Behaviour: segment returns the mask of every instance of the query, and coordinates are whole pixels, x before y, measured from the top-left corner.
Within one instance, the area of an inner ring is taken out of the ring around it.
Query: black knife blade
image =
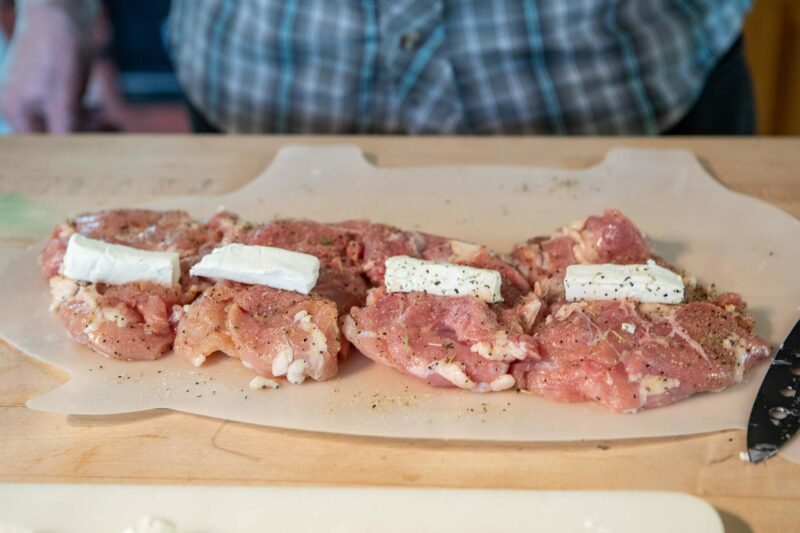
[[[774,455],[783,444],[790,440],[800,427],[800,352],[800,322],[799,320],[779,349],[764,379],[754,402],[749,419],[747,434],[748,457],[751,462],[758,463]]]

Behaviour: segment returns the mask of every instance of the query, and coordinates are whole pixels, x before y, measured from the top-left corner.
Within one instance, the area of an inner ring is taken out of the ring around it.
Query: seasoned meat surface
[[[184,311],[178,323],[174,350],[179,355],[199,367],[211,355],[218,351],[240,359],[243,365],[261,375],[273,377],[284,376],[293,383],[300,383],[307,377],[320,381],[334,377],[338,368],[337,356],[340,349],[340,333],[337,324],[338,312],[334,302],[318,296],[301,294],[255,285],[247,285],[227,281],[216,284],[208,289]]]

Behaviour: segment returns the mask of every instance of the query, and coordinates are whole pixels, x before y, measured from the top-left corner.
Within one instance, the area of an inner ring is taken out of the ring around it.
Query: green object
[[[43,237],[47,236],[55,224],[65,218],[65,214],[62,210],[32,199],[19,193],[9,193],[0,196],[0,237]]]

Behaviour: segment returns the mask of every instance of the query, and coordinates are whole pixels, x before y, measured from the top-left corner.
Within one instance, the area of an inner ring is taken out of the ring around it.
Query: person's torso
[[[190,99],[214,125],[231,132],[513,134],[554,133],[589,134],[655,134],[675,123],[685,113],[701,89],[707,74],[739,33],[749,0],[486,0],[482,1],[412,0],[173,0],[170,40],[178,74]]]

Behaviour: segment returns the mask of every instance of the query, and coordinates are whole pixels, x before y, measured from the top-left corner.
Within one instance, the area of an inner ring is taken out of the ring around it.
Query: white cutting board
[[[709,504],[693,496],[671,492],[557,492],[511,490],[341,488],[323,488],[182,486],[0,484],[0,533],[4,523],[25,526],[37,533],[119,533],[126,527],[137,523],[142,516],[149,515],[171,522],[179,533],[261,533],[267,531],[286,533],[372,533],[377,532],[540,533],[723,533],[722,520]]]
[[[722,289],[741,292],[755,313],[759,334],[777,346],[798,318],[800,279],[795,270],[800,261],[800,221],[767,204],[727,190],[706,173],[691,153],[685,151],[614,149],[595,167],[579,170],[515,167],[439,167],[408,169],[380,169],[369,164],[354,146],[307,147],[295,146],[282,149],[272,164],[246,187],[225,196],[172,198],[147,205],[156,208],[182,208],[199,217],[208,217],[221,205],[256,223],[276,217],[307,217],[326,222],[360,217],[486,244],[500,251],[508,251],[513,244],[609,208],[619,208],[650,236],[656,253]],[[594,404],[562,404],[511,391],[481,395],[456,390],[434,389],[357,355],[342,364],[340,376],[327,382],[286,385],[275,391],[250,391],[247,386],[252,374],[233,359],[219,358],[199,370],[171,355],[155,362],[122,362],[105,359],[68,339],[57,318],[47,311],[50,297],[36,265],[38,247],[13,258],[0,279],[0,335],[25,352],[70,373],[71,381],[28,402],[29,408],[71,414],[107,414],[165,408],[257,424],[314,431],[388,437],[515,441],[558,441],[650,437],[690,434],[745,427],[749,410],[767,365],[759,365],[743,382],[721,393],[705,393],[668,407],[628,415],[611,413]],[[787,458],[800,462],[800,443],[797,439],[782,451]]]

